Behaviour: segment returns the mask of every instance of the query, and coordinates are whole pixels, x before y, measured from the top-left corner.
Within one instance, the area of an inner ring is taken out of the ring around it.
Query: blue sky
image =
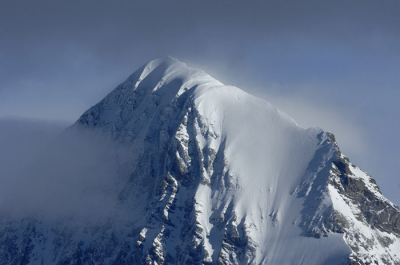
[[[225,83],[237,86],[268,101],[291,116],[303,127],[319,126],[334,133],[343,152],[356,164],[376,179],[385,196],[400,205],[400,181],[398,166],[400,159],[399,87],[400,81],[400,2],[396,1],[210,1],[189,2],[185,1],[67,1],[1,1],[0,9],[0,120],[31,120],[25,127],[28,135],[33,119],[51,121],[59,128],[61,121],[66,126],[72,123],[88,108],[97,102],[145,62],[168,54],[196,68],[200,68]],[[0,137],[12,139],[4,132]],[[3,121],[0,126],[10,126]]]

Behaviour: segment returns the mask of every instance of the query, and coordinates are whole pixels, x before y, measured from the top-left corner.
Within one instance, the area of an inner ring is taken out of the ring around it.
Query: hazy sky
[[[97,102],[144,63],[162,56],[171,55],[193,67],[202,69],[226,84],[234,85],[263,98],[290,115],[303,127],[319,126],[334,133],[343,152],[357,165],[375,177],[385,196],[400,205],[400,178],[398,167],[400,160],[400,105],[398,101],[400,97],[400,1],[160,1],[88,1],[0,1],[0,119],[30,118],[68,123],[72,123],[88,108]],[[3,132],[3,145],[18,140]],[[33,121],[24,126],[19,126],[19,131],[29,134]],[[4,131],[8,123],[2,121],[0,129]],[[9,146],[2,146],[0,150],[10,150]]]

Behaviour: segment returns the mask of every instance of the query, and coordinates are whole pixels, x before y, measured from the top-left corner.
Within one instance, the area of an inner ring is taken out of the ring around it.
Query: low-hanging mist
[[[122,214],[122,205],[118,203],[117,183],[122,186],[125,180],[117,179],[124,167],[118,160],[118,156],[129,157],[128,151],[122,147],[118,149],[110,149],[110,141],[108,137],[99,133],[86,133],[71,126],[60,135],[50,144],[45,147],[41,145],[35,148],[39,149],[31,163],[19,171],[9,172],[3,178],[3,183],[6,184],[6,189],[3,193],[3,198],[0,213],[22,218],[39,215],[51,219],[73,217],[77,220],[81,218],[91,221],[99,220],[110,215]]]

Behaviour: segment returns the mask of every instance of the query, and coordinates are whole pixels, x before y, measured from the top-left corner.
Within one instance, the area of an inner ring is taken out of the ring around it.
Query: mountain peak
[[[165,183],[170,190],[162,192],[171,196],[158,219],[165,220],[168,233],[181,233],[168,225],[179,227],[180,216],[192,216],[194,222],[191,228],[197,230],[193,239],[203,262],[210,262],[234,260],[233,264],[249,264],[252,259],[257,265],[267,260],[272,264],[292,264],[301,259],[307,264],[338,264],[347,260],[351,263],[375,261],[379,264],[386,264],[391,261],[400,262],[398,258],[393,256],[400,244],[400,211],[383,197],[372,179],[342,156],[332,134],[316,128],[302,129],[290,117],[274,108],[267,102],[246,93],[238,88],[224,85],[200,70],[191,69],[174,58],[167,57],[151,61],[136,72],[101,102],[82,116],[77,124],[101,129],[118,141],[135,146],[144,146],[146,160],[150,156],[157,161],[148,168],[156,183]],[[166,249],[158,248],[161,252],[178,248],[174,240],[164,237]],[[156,226],[142,224],[144,231],[163,234]],[[287,245],[296,246],[292,253],[304,253],[302,257],[287,254]],[[188,201],[194,200],[193,213],[183,211]],[[377,240],[372,254],[365,248],[371,240]],[[374,214],[391,218],[391,227]],[[329,253],[324,256],[312,254],[311,249],[318,249],[318,253]],[[179,263],[179,255],[172,250],[173,259]],[[155,254],[154,260],[164,258]],[[364,198],[364,194],[370,194],[370,198]],[[355,235],[367,233],[360,237]],[[155,237],[152,242],[159,240]]]
[[[12,227],[0,227],[4,240],[0,248],[0,256],[5,262],[0,264],[11,264],[9,251],[20,254],[22,260],[30,259],[33,265],[39,256],[46,263],[68,264],[72,263],[109,264],[326,264],[399,264],[398,250],[400,246],[400,210],[384,198],[374,180],[354,165],[341,153],[332,134],[316,128],[302,129],[290,117],[274,108],[267,102],[232,86],[226,86],[200,70],[192,69],[170,56],[151,61],[139,69],[97,104],[85,112],[68,132],[82,133],[97,141],[96,136],[101,136],[94,146],[107,145],[104,149],[109,159],[101,159],[102,164],[114,161],[106,188],[102,186],[93,194],[101,194],[112,189],[110,202],[115,203],[115,210],[103,225],[87,225],[60,229],[60,224],[38,225],[47,222],[14,223]],[[76,155],[79,161],[93,161],[83,156],[84,150]],[[82,191],[94,186],[92,181],[79,186]],[[90,200],[87,193],[75,194],[82,200]],[[93,163],[82,174],[91,174]],[[54,167],[52,163],[46,163],[39,168]],[[125,222],[118,222],[117,216],[123,216]],[[24,241],[17,238],[24,230]],[[75,165],[60,166],[60,171]],[[25,242],[36,242],[28,248]]]
[[[168,65],[172,65],[178,63],[182,63],[177,59],[171,56],[168,55],[166,56],[155,59],[151,61],[147,64],[146,65],[154,64],[158,65],[163,64]]]
[[[178,82],[180,88],[187,87],[191,87],[202,84],[213,82],[213,86],[222,85],[221,83],[199,69],[194,69],[189,67],[184,63],[170,56],[166,56],[151,61],[141,67],[128,78],[125,83],[134,84],[133,88],[135,91],[138,87],[150,89],[154,92],[161,88],[166,89],[176,88]],[[178,90],[173,93],[181,94],[184,91]],[[170,82],[174,82],[174,86],[167,86]]]
[[[170,56],[164,56],[166,57],[161,57],[157,59],[155,59],[149,62],[143,66],[144,69],[143,73],[146,74],[147,74],[160,67],[164,69],[169,69],[169,68],[174,66],[175,65],[179,65],[180,67],[184,67],[187,65],[174,58]]]

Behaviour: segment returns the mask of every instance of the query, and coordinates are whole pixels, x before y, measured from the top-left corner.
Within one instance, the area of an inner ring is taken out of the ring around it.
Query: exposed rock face
[[[324,167],[312,181],[320,181],[320,186],[313,187],[314,183],[309,184],[307,187],[310,194],[316,188],[315,195],[311,198],[318,201],[319,214],[310,218],[314,220],[307,223],[307,227],[308,235],[318,238],[322,236],[329,236],[329,232],[343,233],[346,243],[352,248],[352,253],[349,257],[348,264],[399,264],[399,249],[396,242],[400,236],[399,231],[400,209],[395,205],[383,197],[374,179],[369,175],[361,170],[350,162],[348,158],[342,155],[337,145],[333,134],[330,134],[329,145],[337,146],[332,150],[338,151],[328,161],[330,163],[324,163]],[[324,202],[329,195],[334,201],[333,205],[326,206]],[[328,169],[330,174],[326,174]],[[306,198],[311,195],[305,195]],[[322,170],[323,174],[319,174]]]
[[[0,220],[0,264],[294,264],[399,264],[400,234],[400,213],[398,208],[382,196],[374,180],[352,164],[341,154],[332,134],[318,129],[305,130],[297,126],[289,117],[273,108],[266,102],[251,96],[236,88],[225,86],[201,71],[191,69],[172,58],[154,60],[142,67],[100,102],[85,112],[75,124],[60,138],[77,133],[99,145],[106,141],[106,160],[115,163],[106,189],[102,186],[101,192],[107,191],[115,204],[96,220],[87,215],[50,218],[39,212],[18,218],[5,214]]]
[[[347,158],[342,157],[334,161],[334,170],[332,170],[332,179],[330,183],[353,209],[354,218],[360,223],[356,224],[354,221],[343,218],[338,222],[345,232],[345,239],[353,251],[350,260],[351,264],[360,264],[375,263],[392,264],[398,262],[399,249],[394,244],[400,236],[400,209],[382,196],[378,186],[376,184],[375,180],[355,166],[351,164]],[[380,256],[376,255],[370,255],[376,245],[380,245],[386,252]],[[362,231],[367,227],[374,233],[366,234]]]

